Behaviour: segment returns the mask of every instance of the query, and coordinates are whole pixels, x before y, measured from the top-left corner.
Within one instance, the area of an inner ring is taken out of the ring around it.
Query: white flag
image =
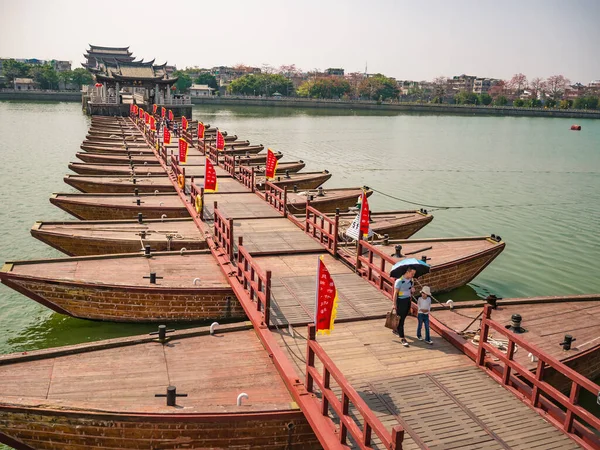
[[[349,228],[345,231],[345,235],[349,237],[354,240],[358,240],[360,232],[360,212],[355,218]],[[372,237],[374,234],[371,228],[369,226],[368,238]]]

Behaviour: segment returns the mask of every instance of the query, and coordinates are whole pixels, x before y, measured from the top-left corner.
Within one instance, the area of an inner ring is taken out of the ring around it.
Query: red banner
[[[181,121],[182,130],[187,130],[188,126],[188,121],[183,115]]]
[[[133,113],[134,105],[132,104],[130,104],[130,114]]]
[[[224,151],[225,147],[225,144],[224,137],[220,131],[218,130],[217,129],[216,140],[216,149],[219,151]]]
[[[133,104],[132,103],[133,111],[134,115],[137,115],[139,110],[139,107],[137,105]]]
[[[139,117],[141,120],[144,116],[144,112],[143,108],[139,108]]]
[[[204,184],[204,192],[217,192],[218,187],[217,184],[217,177],[216,172],[212,163],[209,159],[206,159],[205,173]]]
[[[204,139],[205,131],[205,127],[203,123],[204,122],[198,122],[198,139]]]
[[[166,109],[163,107],[161,107],[161,118],[164,118],[166,114]]]
[[[334,327],[334,321],[336,317],[338,300],[337,290],[330,274],[323,261],[323,256],[320,256],[318,261],[316,298],[315,309],[315,323],[317,333],[329,334]]]
[[[363,190],[361,196],[361,200],[360,223],[360,234],[364,237],[368,236],[369,232],[369,226],[370,220],[369,207],[366,194]]]
[[[150,127],[151,130],[156,131],[156,124],[154,116],[151,116],[149,121]]]
[[[156,114],[157,110],[157,105],[155,104],[153,104],[153,114]]]
[[[172,121],[174,120],[174,116],[172,110],[168,110],[168,118],[171,122]]]
[[[275,155],[270,148],[268,150],[265,169],[265,175],[267,179],[271,179],[275,177],[276,169],[277,169],[278,161]]]
[[[144,118],[145,124],[148,124],[149,123],[150,115],[148,112],[144,112]]]
[[[163,143],[166,145],[171,143],[171,134],[169,130],[165,127],[163,127]]]
[[[180,137],[179,142],[179,163],[182,164],[186,164],[187,162],[188,144],[186,140]]]

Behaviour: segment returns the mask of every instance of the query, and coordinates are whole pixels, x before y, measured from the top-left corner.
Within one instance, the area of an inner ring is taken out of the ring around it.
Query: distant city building
[[[0,72],[2,69],[3,61],[6,61],[10,59],[14,59],[15,61],[31,65],[37,66],[42,65],[49,64],[58,72],[71,71],[71,61],[48,60],[44,60],[35,58],[28,58],[30,59],[22,58],[0,58]]]
[[[585,96],[588,90],[583,84],[579,83],[575,83],[575,84],[569,86],[565,89],[564,98],[570,100],[583,96]]]
[[[488,93],[491,87],[497,84],[500,80],[489,78],[476,78],[473,82],[473,87],[472,92],[479,94]]]
[[[71,71],[71,61],[64,61],[52,60],[51,62],[55,71],[59,72],[62,72]]]
[[[14,81],[14,89],[17,90],[36,90],[37,88],[37,83],[31,78],[15,78]]]
[[[210,73],[216,78],[218,86],[221,88],[226,88],[232,81],[245,75],[252,74],[260,74],[261,70],[260,68],[245,66],[232,67],[224,66],[218,66],[210,69]]]
[[[463,74],[462,75],[456,76],[447,80],[448,91],[456,93],[462,91],[473,92],[474,84],[476,77]]]
[[[327,69],[326,69],[325,73],[330,76],[344,76],[344,69],[342,68],[329,68]]]
[[[214,89],[209,87],[208,85],[193,84],[190,88],[190,93],[191,97],[210,96],[211,96],[214,90]]]

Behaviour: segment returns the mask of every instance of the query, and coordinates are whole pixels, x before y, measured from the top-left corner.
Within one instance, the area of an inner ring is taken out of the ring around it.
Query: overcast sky
[[[371,0],[367,1],[343,0],[229,0],[221,1],[119,0],[86,1],[48,0],[0,0],[0,57],[72,60],[73,68],[79,67],[88,43],[103,46],[129,46],[136,57],[176,64],[179,69],[188,66],[208,67],[241,63],[252,66],[294,64],[305,71],[340,66],[348,72],[364,71],[367,62],[369,73],[380,72],[398,79],[420,80],[462,74],[507,79],[519,71],[531,78],[562,74],[572,81],[586,83],[600,78],[600,0],[453,0]]]

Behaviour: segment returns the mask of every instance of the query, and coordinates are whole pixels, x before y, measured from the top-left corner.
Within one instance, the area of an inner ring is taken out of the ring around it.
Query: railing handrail
[[[214,201],[214,234],[215,240],[225,251],[229,257],[230,261],[233,261],[233,219],[225,218],[218,209],[218,202]]]
[[[391,298],[393,291],[395,280],[388,273],[386,266],[388,264],[394,265],[395,261],[381,250],[362,239],[358,239],[357,243],[356,270],[359,271],[363,266],[367,266],[367,274],[366,278],[370,283],[374,285],[385,294]],[[380,257],[380,263],[378,267],[373,261],[375,256]],[[362,255],[363,248],[368,251],[367,257]],[[373,276],[373,271],[379,276],[376,280]]]
[[[181,174],[182,175],[184,175],[183,170],[179,165],[176,157],[174,156],[176,155],[171,155],[171,167],[175,175],[175,179],[176,178]]]
[[[371,448],[372,431],[377,435],[386,449],[401,449],[404,436],[404,431],[401,425],[394,426],[390,434],[370,408],[348,381],[339,369],[316,340],[316,329],[314,324],[308,324],[307,352],[305,385],[308,392],[313,393],[315,382],[322,394],[321,402],[322,406],[321,410],[323,415],[328,416],[330,406],[338,417],[340,424],[340,443],[347,444],[347,433],[349,432],[360,448]],[[362,417],[364,423],[361,429],[349,413],[350,402],[354,405]],[[330,387],[330,380],[331,376],[342,390],[341,401]],[[315,356],[320,360],[323,366],[323,376],[319,374],[315,366]]]
[[[223,167],[231,176],[235,178],[235,169],[236,165],[235,156],[233,155],[224,155]]]
[[[311,206],[309,200],[307,203],[304,228],[305,232],[315,239],[328,250],[333,256],[337,256],[339,226],[339,208],[337,211],[334,219],[329,218],[325,213],[323,213]],[[322,222],[319,225],[318,221]]]
[[[577,404],[579,393],[581,388],[600,396],[600,386],[578,373],[547,353],[522,338],[491,318],[492,305],[484,305],[476,364],[488,372],[496,380],[505,385],[510,386],[511,382],[511,372],[515,371],[533,386],[531,396],[524,396],[525,400],[535,408],[539,408],[541,404],[541,396],[557,402],[565,408],[564,419],[552,417],[557,422],[562,419],[562,424],[558,423],[567,434],[578,436],[574,434],[574,422],[576,417],[595,429],[596,434],[600,429],[600,420],[588,411]],[[562,393],[543,379],[544,371],[548,368],[552,368],[565,377],[572,383],[569,397]],[[515,345],[522,347],[523,351],[529,352],[538,359],[538,363],[535,375],[525,366],[514,360]],[[490,328],[508,339],[508,343],[506,352],[500,350],[487,342]],[[505,365],[502,377],[496,374],[488,367],[491,362],[487,356],[488,352]],[[579,427],[586,428],[584,424],[578,423]]]
[[[263,325],[268,328],[270,323],[271,287],[271,271],[269,270],[263,273],[261,267],[254,261],[250,254],[243,246],[243,238],[239,236],[238,248],[237,271],[237,277],[244,289],[248,291],[250,299],[254,301],[256,298],[257,311],[262,312],[263,316]]]
[[[276,185],[269,181],[266,181],[265,185],[264,196],[264,200],[268,203],[285,217],[288,217],[287,210],[287,188],[282,188]],[[240,170],[244,169],[244,167],[240,165]],[[254,171],[254,168],[251,169]]]
[[[243,185],[248,188],[253,192],[255,192],[255,168],[253,167],[239,166],[239,178]]]
[[[210,159],[213,164],[217,166],[219,165],[218,156],[218,150],[213,146],[209,144],[208,147],[208,153],[207,157]]]

